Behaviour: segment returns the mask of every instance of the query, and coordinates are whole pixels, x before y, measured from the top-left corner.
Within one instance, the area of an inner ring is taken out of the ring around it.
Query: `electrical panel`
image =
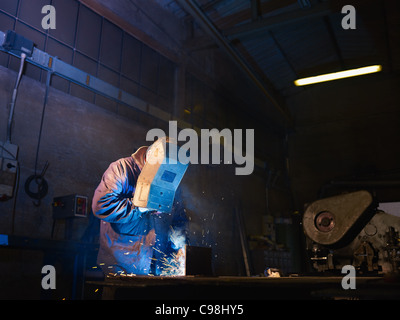
[[[0,142],[0,200],[7,200],[13,197],[17,175],[18,169],[18,163],[17,159],[18,153],[18,146],[7,142]]]
[[[63,196],[54,198],[52,206],[53,206],[53,219],[62,219],[78,217],[88,217],[88,197],[75,194],[71,195]]]

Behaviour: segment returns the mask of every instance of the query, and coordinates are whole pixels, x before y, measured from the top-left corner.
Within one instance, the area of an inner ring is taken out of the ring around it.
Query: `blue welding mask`
[[[171,212],[172,207],[176,191],[189,165],[179,162],[178,157],[179,148],[175,142],[165,137],[159,139],[150,146],[146,155],[146,161],[138,178],[134,195],[133,204],[138,207],[145,208],[162,212],[167,213]]]

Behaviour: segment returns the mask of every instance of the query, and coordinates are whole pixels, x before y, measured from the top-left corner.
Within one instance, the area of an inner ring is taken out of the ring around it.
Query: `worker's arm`
[[[137,177],[134,168],[133,169],[134,164],[122,158],[121,160],[111,163],[109,167],[103,175],[102,180],[95,192],[93,197],[92,206],[93,212],[95,216],[105,221],[113,223],[129,223],[136,219],[140,219],[145,212],[143,210],[139,211],[138,208],[133,205],[133,195],[135,188]]]

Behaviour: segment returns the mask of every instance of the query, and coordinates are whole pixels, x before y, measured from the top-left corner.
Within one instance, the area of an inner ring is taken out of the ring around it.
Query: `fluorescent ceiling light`
[[[302,86],[316,83],[328,81],[335,80],[343,78],[352,77],[367,74],[381,71],[382,69],[381,65],[374,65],[360,68],[337,72],[316,76],[299,79],[295,80],[294,82],[296,86]]]

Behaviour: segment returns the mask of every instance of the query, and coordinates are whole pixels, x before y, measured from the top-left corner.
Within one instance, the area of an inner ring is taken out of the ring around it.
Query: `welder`
[[[94,193],[92,204],[93,214],[100,219],[100,245],[97,259],[97,263],[102,269],[105,275],[129,274],[142,275],[158,275],[162,274],[163,262],[176,250],[168,237],[171,230],[178,231],[184,235],[186,231],[187,220],[179,188],[174,190],[172,206],[168,213],[156,208],[139,207],[134,205],[134,196],[140,174],[142,173],[154,145],[162,143],[167,148],[169,143],[175,143],[167,137],[159,138],[151,147],[143,146],[130,156],[123,158],[111,163],[103,175],[100,183]],[[160,166],[159,171],[166,166],[169,170],[173,165],[169,165],[165,164]],[[150,198],[152,190],[150,186]],[[153,186],[156,183],[154,178]]]

